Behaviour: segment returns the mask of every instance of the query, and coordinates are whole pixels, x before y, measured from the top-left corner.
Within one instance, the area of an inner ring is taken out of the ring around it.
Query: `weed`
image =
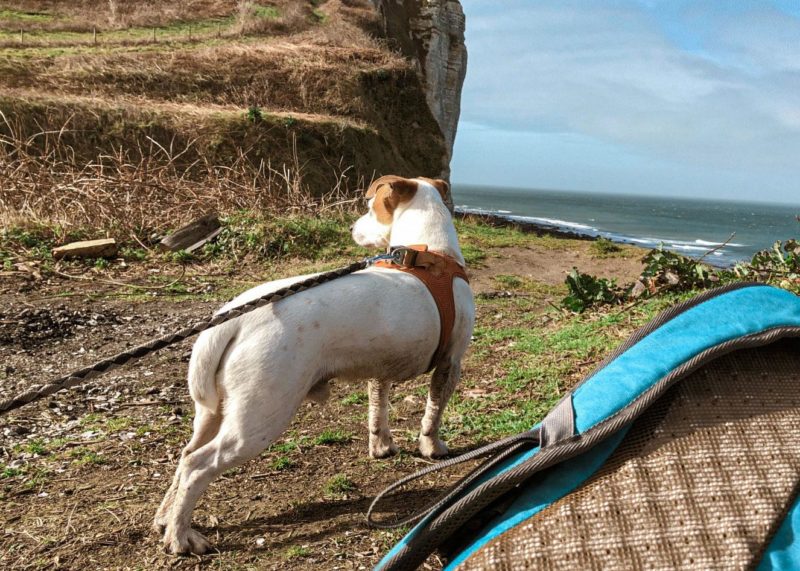
[[[294,559],[306,557],[311,554],[311,550],[304,546],[291,546],[286,549],[285,554],[285,559]]]
[[[285,456],[281,456],[272,461],[272,468],[279,471],[287,470],[293,467],[295,464],[291,459]]]
[[[148,257],[148,253],[146,249],[128,246],[125,246],[120,249],[119,254],[122,258],[128,261],[135,261],[140,262],[146,260]]]
[[[90,465],[101,465],[106,463],[106,459],[97,453],[84,446],[79,446],[74,448],[67,453],[67,456],[72,459],[73,463],[79,466]]]
[[[518,289],[522,287],[524,283],[522,279],[518,276],[512,275],[498,274],[493,278],[496,283],[501,287],[509,289]]]
[[[569,291],[568,295],[562,299],[562,305],[572,311],[581,312],[593,306],[612,303],[620,299],[620,292],[614,281],[581,273],[574,267],[566,280]]]
[[[603,258],[611,257],[612,255],[620,253],[622,249],[619,245],[608,239],[603,237],[601,237],[591,243],[590,247],[590,251],[594,257]]]
[[[126,429],[130,427],[133,421],[130,417],[115,417],[108,419],[105,425],[106,432],[118,432]]]
[[[362,405],[368,403],[368,395],[364,392],[355,392],[348,395],[341,400],[341,404],[346,405]]]
[[[37,439],[26,444],[23,448],[28,453],[36,455],[43,455],[47,454],[47,447],[43,440]]]
[[[316,445],[322,445],[341,444],[350,442],[352,439],[352,434],[340,429],[326,429],[315,438],[313,442]]]
[[[46,484],[51,474],[50,470],[44,468],[35,470],[33,474],[25,481],[24,486],[27,489],[31,489],[40,487]]]
[[[350,478],[343,474],[336,474],[325,483],[323,489],[326,495],[341,495],[356,489],[356,485]]]
[[[24,470],[18,468],[14,468],[9,466],[5,466],[0,473],[0,479],[6,479],[13,478],[20,475],[24,474]]]
[[[168,257],[171,262],[180,264],[187,263],[191,262],[194,258],[193,254],[184,250],[179,250],[169,253]]]
[[[295,442],[290,440],[282,443],[273,444],[269,447],[269,451],[275,451],[284,454],[299,450],[299,445]]]
[[[94,268],[100,270],[104,270],[110,267],[110,263],[108,259],[104,258],[98,258],[94,261],[93,266]]]
[[[250,106],[246,112],[246,116],[247,120],[253,123],[257,123],[264,120],[264,116],[263,112],[260,107],[256,106]]]
[[[480,264],[480,262],[486,258],[486,254],[484,250],[472,244],[462,244],[461,246],[462,254],[468,266],[476,266]]]

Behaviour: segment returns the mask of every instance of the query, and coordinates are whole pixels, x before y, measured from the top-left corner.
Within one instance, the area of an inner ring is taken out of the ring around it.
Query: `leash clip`
[[[366,262],[367,266],[371,266],[380,261],[394,261],[394,253],[390,252],[367,258],[364,261]]]
[[[404,246],[396,246],[391,248],[388,252],[365,259],[369,267],[380,261],[390,261],[400,266],[409,267],[413,267],[417,257],[418,251]]]
[[[403,246],[399,246],[397,247],[393,247],[390,252],[393,261],[398,265],[406,267],[412,267],[415,265],[417,256],[420,251]]]

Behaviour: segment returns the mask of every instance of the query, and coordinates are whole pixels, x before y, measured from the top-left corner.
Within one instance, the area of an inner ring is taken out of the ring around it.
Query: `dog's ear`
[[[419,177],[430,184],[438,191],[441,196],[443,201],[445,200],[450,188],[449,184],[445,181],[441,179],[433,179],[425,177]]]
[[[417,184],[415,181],[395,175],[385,175],[372,182],[365,195],[367,199],[371,199],[377,195],[379,190],[384,186],[388,187],[389,192],[394,195],[396,203],[402,202],[403,200],[408,199],[416,192]]]
[[[378,179],[371,184],[366,195],[368,199],[374,197],[373,209],[381,222],[385,224],[390,224],[393,218],[394,212],[398,205],[412,199],[418,188],[417,181],[393,175],[388,175]]]

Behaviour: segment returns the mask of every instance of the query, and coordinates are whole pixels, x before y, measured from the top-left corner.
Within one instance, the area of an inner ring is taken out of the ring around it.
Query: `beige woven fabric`
[[[521,569],[619,570],[640,569],[746,569],[758,563],[762,552],[792,501],[800,473],[800,340],[792,339],[754,350],[740,351],[714,361],[680,382],[636,421],[625,440],[599,473],[575,492],[496,539],[463,563],[458,569],[516,570]]]

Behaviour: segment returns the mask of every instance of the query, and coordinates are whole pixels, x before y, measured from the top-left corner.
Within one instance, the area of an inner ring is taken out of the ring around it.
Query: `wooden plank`
[[[194,247],[196,249],[217,234],[221,226],[217,213],[209,213],[202,217],[183,227],[161,240],[158,248],[168,251],[178,251]]]
[[[73,242],[53,249],[52,254],[55,259],[70,258],[74,258],[78,257],[85,258],[111,257],[116,255],[117,251],[117,244],[114,238],[103,239]]]
[[[189,246],[185,248],[186,252],[191,253],[200,248],[207,243],[212,240],[223,231],[221,227],[215,230],[210,234],[196,243]]]

